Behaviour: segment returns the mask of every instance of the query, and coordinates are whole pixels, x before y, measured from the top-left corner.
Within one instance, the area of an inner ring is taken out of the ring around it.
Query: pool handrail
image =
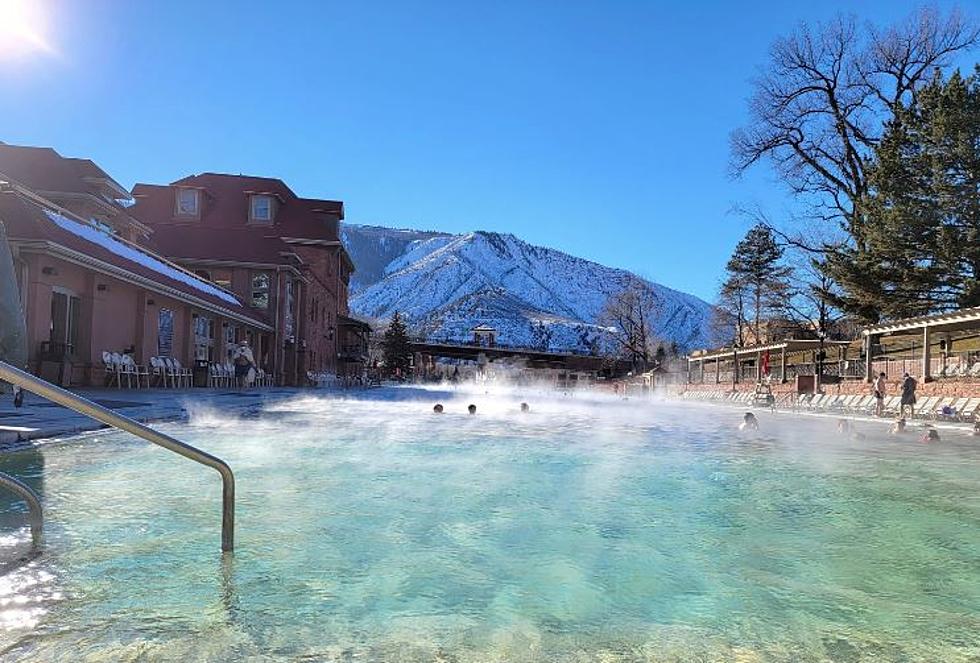
[[[43,523],[43,512],[39,496],[31,487],[16,478],[0,471],[0,486],[14,493],[27,503],[29,511],[29,521],[32,538],[32,546],[36,550],[40,547]]]
[[[223,552],[231,552],[234,547],[234,519],[235,483],[233,471],[223,460],[77,395],[38,378],[7,363],[0,361],[0,379],[24,389],[55,403],[90,417],[107,425],[127,432],[217,471],[221,477],[223,490],[222,501],[222,519],[221,548]]]

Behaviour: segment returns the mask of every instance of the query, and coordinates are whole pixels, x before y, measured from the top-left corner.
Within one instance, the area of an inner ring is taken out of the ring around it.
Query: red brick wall
[[[916,391],[918,396],[980,397],[980,381],[973,381],[950,379],[943,379],[930,382],[924,384],[920,379]],[[871,394],[871,385],[860,380],[850,380],[837,384],[828,384],[824,386],[824,392],[829,393],[849,395],[854,394]],[[733,389],[731,383],[723,384],[712,384],[695,384],[687,385],[686,390],[695,391],[714,391],[729,392]],[[792,393],[796,391],[795,383],[790,382],[786,384],[773,383],[772,388],[773,393]],[[900,391],[900,381],[889,381],[887,390],[888,395],[898,395]],[[740,383],[736,386],[738,391],[755,391],[755,383]]]

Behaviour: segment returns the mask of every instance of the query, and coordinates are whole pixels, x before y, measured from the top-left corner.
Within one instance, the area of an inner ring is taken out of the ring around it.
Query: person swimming
[[[838,420],[837,428],[838,434],[846,436],[850,434],[850,425],[849,421],[845,419]]]
[[[894,423],[890,431],[891,435],[902,434],[907,432],[906,423],[907,425],[906,418],[898,418]]]
[[[444,412],[444,408],[442,404],[438,403],[436,404],[435,404],[433,408],[433,412],[436,414],[441,414]]]
[[[974,425],[973,429],[971,434],[974,436],[980,436],[980,420],[978,420]]]
[[[923,435],[920,441],[928,443],[931,442],[936,442],[940,441],[940,437],[938,431],[934,428],[930,426]]]
[[[522,413],[528,413],[530,410],[528,403],[524,402],[523,401],[520,405],[520,409]]]
[[[475,415],[477,410],[477,408],[475,404],[470,404],[467,409],[470,415]]]
[[[743,420],[739,426],[739,430],[758,430],[759,426],[758,421],[754,414],[750,412],[746,412],[743,418]]]

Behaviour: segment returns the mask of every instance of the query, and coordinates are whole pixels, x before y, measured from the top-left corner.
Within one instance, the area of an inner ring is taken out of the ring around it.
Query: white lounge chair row
[[[938,377],[980,377],[980,361],[971,364],[964,362],[953,363],[949,364],[943,369],[938,372]]]
[[[920,399],[914,407],[915,418],[936,420],[971,421],[976,417],[980,406],[980,398],[931,396]],[[875,413],[877,404],[873,395],[851,395],[819,394],[817,395],[800,395],[796,403],[796,409],[871,415]],[[885,399],[883,411],[884,416],[899,416],[901,412],[901,396],[892,396]]]
[[[136,388],[140,388],[144,384],[149,388],[149,374],[147,368],[136,364],[131,355],[104,351],[101,356],[106,374],[107,387],[115,383],[118,389],[122,387],[122,381],[125,380],[128,388],[132,388],[134,380]]]
[[[238,386],[236,379],[234,365],[229,362],[221,364],[211,364],[209,368],[208,383],[209,387],[227,387]],[[272,375],[266,373],[263,369],[260,368],[255,371],[253,386],[272,386],[274,382]]]
[[[154,385],[174,388],[183,387],[190,387],[192,383],[192,374],[190,369],[183,367],[178,360],[168,357],[151,357],[149,367],[135,363],[131,355],[104,351],[102,357],[106,375],[106,386],[116,385],[120,389],[124,380],[127,388],[149,388]]]
[[[743,403],[747,404],[752,403],[756,395],[755,392],[745,391],[734,392],[718,390],[708,390],[698,391],[686,391],[682,396],[688,400],[708,401],[732,403]]]
[[[876,400],[873,395],[801,394],[792,403],[792,409],[809,411],[846,413],[856,415],[873,415],[876,411]],[[922,419],[956,421],[975,421],[980,415],[980,398],[932,396],[920,399],[915,406],[915,418]],[[683,397],[688,400],[710,401],[749,405],[754,403],[754,392],[729,392],[718,390],[692,390],[684,393]],[[901,396],[891,396],[884,399],[884,416],[899,416],[901,408]],[[777,407],[784,404],[785,401],[777,400]]]

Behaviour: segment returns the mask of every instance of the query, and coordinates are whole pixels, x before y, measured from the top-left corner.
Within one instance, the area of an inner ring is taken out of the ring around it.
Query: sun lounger
[[[832,395],[824,406],[824,409],[827,410],[839,411],[843,409],[843,404],[846,399],[850,397],[847,396],[837,395]]]
[[[949,398],[944,403],[940,403],[935,412],[935,419],[954,420],[958,419],[958,414],[967,403],[970,398],[961,398],[957,399]],[[950,410],[948,414],[943,412],[945,406],[948,406]]]
[[[883,410],[884,414],[889,415],[898,415],[901,405],[901,398],[898,396],[892,396],[886,398]]]
[[[851,403],[850,410],[856,413],[864,414],[874,407],[875,402],[875,398],[869,394],[864,396],[861,396]]]
[[[970,421],[974,419],[978,410],[980,407],[980,398],[970,398],[960,411],[958,411],[957,415],[960,421]]]
[[[918,402],[915,407],[916,418],[930,418],[934,413],[935,406],[940,402],[940,397],[928,397]]]

